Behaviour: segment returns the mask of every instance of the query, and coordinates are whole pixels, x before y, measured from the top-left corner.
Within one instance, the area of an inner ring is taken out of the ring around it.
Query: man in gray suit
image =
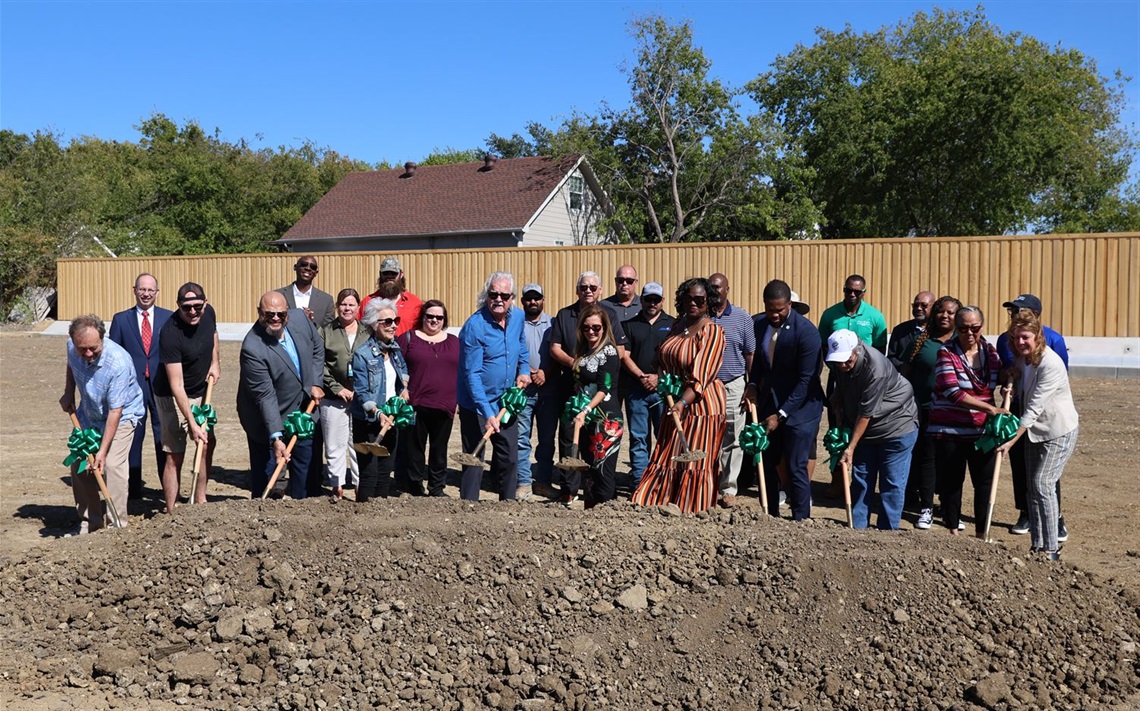
[[[309,319],[319,328],[332,322],[335,317],[334,299],[330,294],[315,287],[313,283],[319,271],[319,266],[315,257],[308,255],[298,258],[294,266],[296,277],[292,284],[277,289],[285,298],[289,309],[301,309]]]
[[[246,433],[251,469],[251,488],[255,496],[265,488],[272,473],[279,462],[288,460],[290,469],[289,495],[297,500],[307,496],[306,481],[314,451],[312,439],[298,439],[291,455],[287,454],[284,421],[291,412],[304,410],[310,400],[319,403],[324,394],[320,386],[323,377],[324,345],[315,326],[300,309],[288,310],[285,297],[275,290],[263,294],[258,309],[258,320],[244,339],[241,350],[237,405],[239,420]]]

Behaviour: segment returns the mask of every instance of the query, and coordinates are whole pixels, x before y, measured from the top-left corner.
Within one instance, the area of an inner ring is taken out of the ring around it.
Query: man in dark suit
[[[157,281],[151,274],[143,273],[136,278],[133,288],[136,306],[113,315],[108,337],[113,341],[124,348],[131,357],[146,409],[149,414],[156,459],[157,472],[160,479],[164,469],[166,456],[162,448],[160,423],[151,386],[152,378],[158,373],[160,366],[159,333],[173,312],[155,305],[158,289]],[[135,430],[129,454],[128,499],[141,499],[143,487],[141,467],[143,441],[145,437],[147,415],[145,413]]]
[[[288,460],[290,469],[289,493],[295,500],[307,497],[306,481],[313,452],[312,439],[298,439],[291,455],[287,455],[284,422],[291,412],[304,410],[310,400],[319,403],[324,394],[321,386],[324,364],[324,345],[316,328],[300,309],[288,310],[284,295],[272,290],[262,296],[258,309],[258,320],[243,341],[240,356],[240,369],[237,402],[239,420],[246,433],[251,469],[251,488],[255,497],[263,491],[279,461]]]
[[[285,298],[288,308],[293,309],[301,309],[318,329],[330,323],[335,319],[335,306],[333,297],[328,293],[316,288],[313,283],[319,271],[319,266],[315,257],[307,255],[299,257],[294,266],[296,277],[292,284],[277,289]]]
[[[810,519],[811,495],[807,464],[814,447],[823,410],[823,393],[820,381],[822,366],[821,338],[818,329],[793,308],[790,287],[780,279],[767,283],[763,293],[766,319],[756,325],[757,352],[743,399],[757,403],[759,416],[773,443],[764,453],[765,471],[775,473],[781,457],[786,455],[790,484],[789,500],[794,520]],[[770,513],[777,516],[779,507],[775,477],[769,476],[767,480]]]

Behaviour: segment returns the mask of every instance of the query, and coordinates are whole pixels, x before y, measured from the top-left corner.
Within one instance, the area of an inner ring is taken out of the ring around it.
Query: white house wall
[[[570,179],[562,183],[561,189],[552,198],[531,225],[525,236],[521,246],[529,247],[570,246],[582,244],[596,244],[598,240],[596,219],[601,213],[600,207],[587,182],[583,178],[583,206],[577,210],[570,209]],[[571,175],[580,176],[580,172],[576,171]]]

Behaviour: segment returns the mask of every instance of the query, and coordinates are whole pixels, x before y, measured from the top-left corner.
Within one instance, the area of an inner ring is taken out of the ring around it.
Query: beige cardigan
[[[1022,372],[1018,390],[1020,399],[1024,406],[1019,426],[1025,428],[1031,442],[1037,443],[1058,438],[1078,428],[1079,418],[1073,402],[1067,371],[1061,358],[1047,346],[1039,366],[1029,366],[1020,355],[1014,361]]]

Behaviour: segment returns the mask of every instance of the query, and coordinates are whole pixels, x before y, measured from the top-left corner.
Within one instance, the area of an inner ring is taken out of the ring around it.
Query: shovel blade
[[[479,466],[483,466],[485,462],[471,454],[465,453],[455,453],[448,458],[454,463],[463,467]]]
[[[691,450],[682,453],[674,457],[673,460],[680,463],[688,463],[702,460],[706,458],[707,454],[701,450]]]

